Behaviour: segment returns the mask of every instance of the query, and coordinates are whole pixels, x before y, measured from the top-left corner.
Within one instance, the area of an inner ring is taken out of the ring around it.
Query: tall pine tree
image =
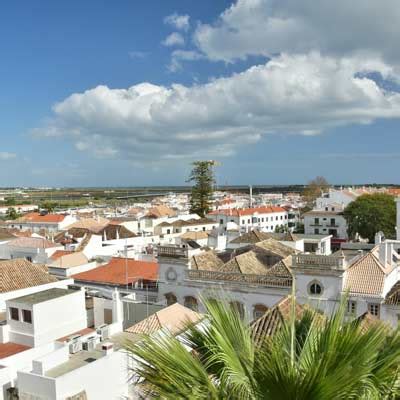
[[[193,166],[188,182],[193,182],[190,201],[190,209],[191,213],[195,213],[202,217],[203,217],[211,210],[213,189],[215,181],[213,171],[214,161],[195,161]]]

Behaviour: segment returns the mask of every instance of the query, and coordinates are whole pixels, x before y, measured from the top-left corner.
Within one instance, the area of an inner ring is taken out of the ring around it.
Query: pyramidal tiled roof
[[[256,344],[256,345],[261,344],[266,337],[271,336],[279,329],[283,321],[289,319],[291,313],[292,301],[292,296],[287,296],[270,309],[265,312],[267,313],[251,323],[252,336]],[[295,310],[296,318],[300,317],[304,311],[305,307],[297,303],[295,305]]]
[[[375,296],[381,296],[383,289],[385,276],[387,272],[373,253],[369,252],[358,260],[346,270],[345,279],[345,290],[349,290],[350,294],[361,294]]]
[[[174,335],[179,334],[185,328],[187,324],[199,322],[203,317],[202,315],[192,310],[177,303],[176,303],[153,314],[129,328],[126,329],[126,332],[138,334],[151,334],[156,332],[161,329],[165,329]]]

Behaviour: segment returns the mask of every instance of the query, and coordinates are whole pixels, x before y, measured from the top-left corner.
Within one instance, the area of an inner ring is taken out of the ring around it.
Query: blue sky
[[[309,0],[295,2],[288,0],[277,6],[272,0],[202,1],[62,1],[24,2],[17,0],[3,5],[0,17],[0,110],[0,186],[51,186],[158,185],[183,184],[194,159],[218,159],[222,163],[217,173],[220,184],[272,184],[303,183],[320,174],[333,183],[399,183],[400,147],[399,61],[397,53],[397,21],[400,5],[392,0],[384,0],[378,10],[359,4],[357,15],[341,0],[333,14],[326,0],[315,8]],[[342,41],[332,32],[341,25]],[[278,29],[273,22],[277,16],[283,20]],[[329,17],[333,27],[320,22]]]

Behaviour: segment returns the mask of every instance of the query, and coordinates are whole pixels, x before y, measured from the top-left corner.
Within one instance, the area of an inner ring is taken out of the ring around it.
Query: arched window
[[[317,281],[313,281],[309,284],[308,288],[309,294],[314,295],[321,295],[323,292],[323,287],[321,283]]]
[[[166,295],[165,293],[166,303],[167,301],[167,306],[169,306],[177,302],[177,298],[175,294],[173,293],[167,293]]]
[[[192,296],[186,296],[184,299],[184,306],[192,310],[197,312],[198,310],[198,303],[196,298]]]
[[[253,318],[256,319],[257,319],[264,315],[265,313],[268,309],[269,308],[262,304],[255,304],[253,310]]]
[[[242,303],[238,301],[233,301],[229,303],[233,310],[234,310],[238,313],[241,319],[245,318],[244,317],[244,307]]]

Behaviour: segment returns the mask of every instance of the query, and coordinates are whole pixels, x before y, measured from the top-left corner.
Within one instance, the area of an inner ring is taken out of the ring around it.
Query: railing
[[[292,256],[293,264],[292,262],[294,268],[298,267],[309,268],[320,268],[327,269],[325,268],[336,269],[344,269],[344,257],[328,256],[312,254],[299,254]]]
[[[310,226],[321,227],[323,226],[322,223],[314,223],[310,224]]]
[[[177,258],[187,257],[188,255],[186,249],[180,247],[172,246],[158,246],[157,248],[157,252],[158,256]]]
[[[224,272],[200,270],[186,270],[186,278],[190,280],[211,281],[218,281],[243,284],[243,283],[251,285],[269,287],[290,288],[292,285],[292,279],[285,276],[280,277],[278,276],[270,276],[251,274],[230,273]]]

